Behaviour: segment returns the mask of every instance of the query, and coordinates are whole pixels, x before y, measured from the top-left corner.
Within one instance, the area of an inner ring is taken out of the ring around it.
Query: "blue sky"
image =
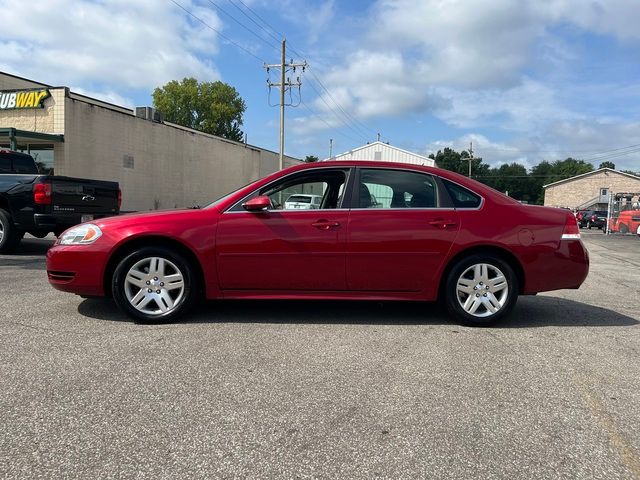
[[[286,153],[296,156],[328,156],[330,137],[336,154],[375,140],[378,131],[386,142],[424,154],[448,146],[462,150],[473,140],[475,153],[494,166],[515,160],[531,167],[540,161],[574,157],[591,161],[597,167],[602,160],[612,160],[618,168],[640,171],[640,1],[621,0],[483,0],[388,0],[366,1],[313,0],[71,0],[0,0],[4,23],[0,35],[0,70],[57,85],[128,106],[149,105],[152,88],[189,75],[203,81],[222,80],[236,87],[247,104],[244,127],[250,143],[274,150],[278,149],[278,108],[269,107],[264,62],[277,63],[280,49],[275,39],[285,35],[289,46],[288,57],[309,62],[310,70],[302,75],[302,106],[287,109]],[[186,13],[176,3],[206,22],[210,29]],[[216,29],[243,49],[212,31]]]

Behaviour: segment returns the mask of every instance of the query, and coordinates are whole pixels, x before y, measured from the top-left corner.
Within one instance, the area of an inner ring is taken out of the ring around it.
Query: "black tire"
[[[10,215],[6,210],[0,208],[0,253],[8,253],[14,250],[19,244],[25,233],[16,228]]]
[[[618,227],[618,231],[623,234],[625,234],[629,232],[629,230],[626,224],[620,224]]]
[[[590,221],[588,221],[587,223],[587,227],[590,231],[592,227],[592,226]]]
[[[139,322],[150,324],[167,323],[177,320],[191,309],[196,302],[198,291],[197,278],[194,267],[181,255],[167,248],[159,247],[146,247],[138,249],[121,260],[115,270],[112,280],[112,294],[117,304],[125,313]],[[162,259],[167,266],[167,270],[163,270],[167,276],[181,274],[183,281],[183,290],[177,296],[175,290],[171,290],[163,283],[158,283],[164,278],[162,274],[155,276],[150,262],[150,270],[141,273],[146,274],[139,281],[150,288],[140,288],[127,280],[127,276],[134,265],[144,265],[147,261],[151,262],[155,258]],[[132,304],[138,295],[142,295],[140,305],[146,301],[143,311]],[[170,307],[161,297],[167,298],[166,294],[170,296],[176,303]],[[154,295],[156,291],[162,295]],[[149,285],[145,282],[154,282]],[[145,305],[151,305],[147,309]]]
[[[476,254],[462,259],[455,264],[447,276],[445,285],[444,298],[447,310],[451,318],[466,325],[473,326],[491,326],[502,320],[510,314],[516,303],[519,290],[518,280],[512,268],[506,261],[499,257],[491,254]],[[469,294],[458,292],[458,281],[465,279],[471,284],[476,284],[477,280],[470,280],[465,274],[469,272],[472,267],[483,264],[492,267],[486,269],[491,272],[487,275],[488,280],[495,280],[497,276],[490,277],[498,270],[504,277],[505,289],[500,290],[500,286],[494,290],[494,285],[488,286],[483,282],[473,286]],[[479,298],[476,314],[469,313],[463,307],[461,302],[474,297]],[[487,305],[493,297],[501,306],[495,313],[491,313]]]

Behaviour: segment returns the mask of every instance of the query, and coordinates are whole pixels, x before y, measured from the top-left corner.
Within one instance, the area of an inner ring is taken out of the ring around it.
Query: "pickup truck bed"
[[[0,149],[0,253],[9,251],[17,246],[25,231],[37,237],[43,237],[52,232],[57,235],[74,225],[97,218],[118,215],[120,206],[120,189],[116,182],[37,174],[37,165],[29,155]]]

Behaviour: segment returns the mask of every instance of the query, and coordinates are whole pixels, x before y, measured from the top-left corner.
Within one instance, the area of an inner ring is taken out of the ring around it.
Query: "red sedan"
[[[166,322],[182,316],[199,299],[350,299],[431,301],[443,299],[452,318],[473,325],[489,325],[509,314],[520,295],[581,286],[588,273],[588,255],[581,241],[575,217],[567,210],[524,205],[482,184],[445,170],[413,165],[373,162],[333,161],[296,166],[276,173],[238,190],[201,209],[155,212],[114,217],[83,224],[66,231],[47,253],[48,280],[57,289],[85,296],[112,296],[123,311],[141,322]],[[318,209],[286,209],[288,198],[300,194],[322,196]]]

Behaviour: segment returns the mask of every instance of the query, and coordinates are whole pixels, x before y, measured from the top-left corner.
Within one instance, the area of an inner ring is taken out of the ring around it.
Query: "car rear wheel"
[[[618,228],[619,232],[623,234],[629,233],[628,232],[629,230],[626,224],[620,224]]]
[[[510,265],[499,257],[487,254],[481,254],[468,257],[458,262],[450,271],[446,281],[445,299],[448,312],[454,319],[468,325],[475,326],[488,326],[496,323],[508,315],[515,305],[518,294],[518,281]]]
[[[23,237],[24,233],[15,227],[10,215],[6,210],[0,208],[0,253],[6,253],[15,249],[18,245]]]
[[[197,290],[194,269],[184,257],[164,247],[145,247],[131,253],[119,263],[114,273],[112,281],[112,290],[115,301],[122,310],[130,316],[143,323],[166,323],[172,321],[185,314],[195,303]]]

